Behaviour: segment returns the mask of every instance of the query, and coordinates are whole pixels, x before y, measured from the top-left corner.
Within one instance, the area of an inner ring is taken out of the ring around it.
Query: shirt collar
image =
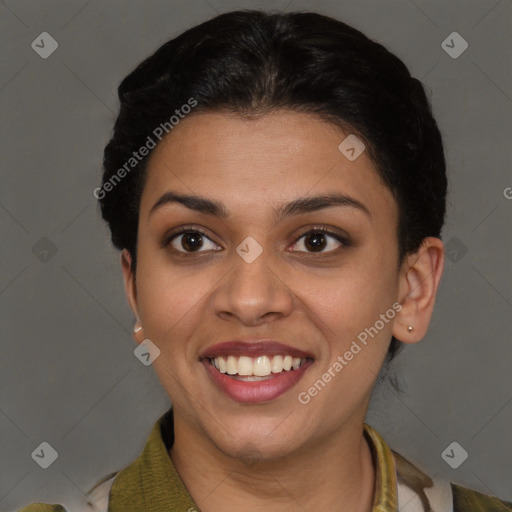
[[[364,433],[370,447],[375,471],[375,483],[373,507],[372,512],[397,512],[398,507],[397,490],[397,477],[394,456],[382,437],[377,431],[365,423],[364,426]]]
[[[128,510],[143,510],[147,512],[157,512],[163,510],[199,510],[175,469],[168,452],[174,441],[172,407],[155,422],[141,455],[128,466],[119,472],[113,483],[110,493],[108,512],[124,512]],[[392,452],[378,432],[368,425],[364,424],[364,435],[370,447],[375,471],[375,488],[372,512],[397,512],[397,488],[396,471]]]

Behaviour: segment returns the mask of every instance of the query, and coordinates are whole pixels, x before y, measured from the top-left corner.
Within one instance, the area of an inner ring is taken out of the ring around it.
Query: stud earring
[[[414,329],[413,326],[409,325],[407,328],[408,333],[411,333],[413,330]]]
[[[139,327],[134,327],[133,332],[136,333],[140,332],[142,330],[142,326],[137,326]]]

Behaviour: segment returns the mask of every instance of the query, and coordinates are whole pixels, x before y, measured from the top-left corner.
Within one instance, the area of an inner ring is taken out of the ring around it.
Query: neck
[[[375,475],[370,448],[363,434],[362,419],[345,426],[342,431],[332,435],[312,446],[301,448],[295,452],[279,459],[267,460],[263,457],[248,458],[244,461],[227,455],[219,450],[208,438],[181,422],[177,414],[174,418],[175,441],[169,453],[178,473],[198,506],[205,512],[229,512],[243,510],[274,512],[288,512],[300,510],[334,510],[356,512],[371,512],[374,497]]]

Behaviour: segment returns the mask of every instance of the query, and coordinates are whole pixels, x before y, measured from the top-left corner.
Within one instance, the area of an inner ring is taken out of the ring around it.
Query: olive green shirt
[[[70,512],[200,512],[198,508],[178,474],[169,455],[169,451],[174,439],[172,409],[169,409],[155,424],[139,457],[124,469],[112,475],[91,494],[89,505],[85,504],[78,510],[69,508]],[[371,449],[375,470],[375,488],[372,512],[454,512],[512,512],[512,504],[454,484],[444,480],[432,480],[420,470],[398,454],[390,449],[376,430],[365,423],[364,434]],[[17,512],[67,512],[63,506],[34,503]]]

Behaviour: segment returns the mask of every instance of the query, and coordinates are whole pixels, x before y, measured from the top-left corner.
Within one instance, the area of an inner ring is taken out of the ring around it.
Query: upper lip
[[[264,355],[291,355],[292,357],[307,358],[314,358],[311,354],[274,340],[266,339],[261,340],[253,340],[249,341],[235,340],[223,342],[208,347],[200,354],[200,359],[212,359],[217,357],[233,355],[254,357]]]

